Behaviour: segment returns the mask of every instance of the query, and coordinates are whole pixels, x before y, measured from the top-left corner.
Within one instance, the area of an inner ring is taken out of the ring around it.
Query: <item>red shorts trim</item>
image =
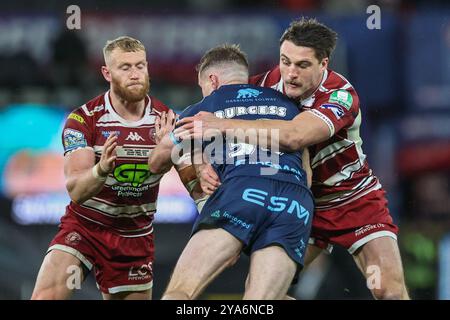
[[[388,208],[384,190],[381,189],[373,191],[362,197],[353,201],[346,205],[330,210],[316,210],[313,220],[311,234],[309,243],[325,250],[331,252],[333,245],[339,245],[345,248],[352,254],[367,242],[380,237],[387,236],[397,240],[398,227],[394,224]]]
[[[88,270],[94,269],[97,285],[102,292],[111,294],[126,291],[142,291],[152,288],[153,278],[152,266],[154,259],[154,251],[153,234],[139,237],[123,237],[111,231],[104,227],[88,221],[69,213],[63,216],[58,232],[50,244],[48,251],[59,250],[70,253],[76,257],[85,265]]]

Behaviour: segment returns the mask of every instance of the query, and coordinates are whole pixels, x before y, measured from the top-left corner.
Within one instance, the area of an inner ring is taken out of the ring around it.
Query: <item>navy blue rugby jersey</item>
[[[255,145],[257,140],[253,137],[255,144],[241,143],[234,139],[232,135],[224,134],[223,137],[213,138],[209,141],[203,141],[203,150],[207,153],[212,165],[219,175],[221,181],[237,176],[256,176],[288,182],[307,186],[306,174],[302,168],[301,152],[288,153],[280,152],[273,152],[264,147]],[[220,118],[229,119],[256,120],[291,120],[300,113],[299,106],[286,96],[276,90],[247,84],[235,84],[231,85],[223,85],[199,102],[186,108],[180,115],[180,119],[192,116],[201,111],[211,112]],[[240,134],[252,135],[251,130],[241,130]],[[240,133],[234,131],[235,136]]]

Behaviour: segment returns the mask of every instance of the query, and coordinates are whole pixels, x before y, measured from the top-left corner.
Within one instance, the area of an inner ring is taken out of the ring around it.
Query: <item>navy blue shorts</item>
[[[299,185],[266,178],[240,176],[228,179],[209,197],[194,225],[193,234],[201,229],[214,228],[222,228],[243,242],[244,246],[243,251],[249,255],[255,251],[271,245],[280,245],[296,263],[303,267],[304,256],[310,233],[314,209],[312,194],[308,189]]]

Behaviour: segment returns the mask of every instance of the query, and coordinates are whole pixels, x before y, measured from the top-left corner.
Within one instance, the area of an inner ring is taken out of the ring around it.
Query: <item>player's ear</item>
[[[111,75],[108,68],[106,66],[102,66],[101,69],[102,74],[104,77],[106,81],[111,82]]]
[[[213,74],[211,74],[210,76],[209,74],[209,79],[211,83],[213,89],[216,90],[219,86],[219,80],[217,76]]]
[[[329,58],[327,57],[325,58],[323,58],[321,64],[322,69],[326,69],[328,68]]]

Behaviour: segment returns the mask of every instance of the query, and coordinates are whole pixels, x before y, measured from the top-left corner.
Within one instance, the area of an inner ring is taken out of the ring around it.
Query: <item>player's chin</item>
[[[285,90],[286,95],[290,98],[296,100],[300,98],[303,93],[303,90],[299,87],[287,87]]]
[[[145,99],[145,95],[139,94],[130,94],[128,95],[127,96],[125,100],[133,103],[141,101]]]
[[[141,86],[141,88],[133,90],[134,89],[128,89],[126,93],[126,100],[132,102],[137,102],[144,99],[146,97],[147,93],[147,91],[142,88]]]

